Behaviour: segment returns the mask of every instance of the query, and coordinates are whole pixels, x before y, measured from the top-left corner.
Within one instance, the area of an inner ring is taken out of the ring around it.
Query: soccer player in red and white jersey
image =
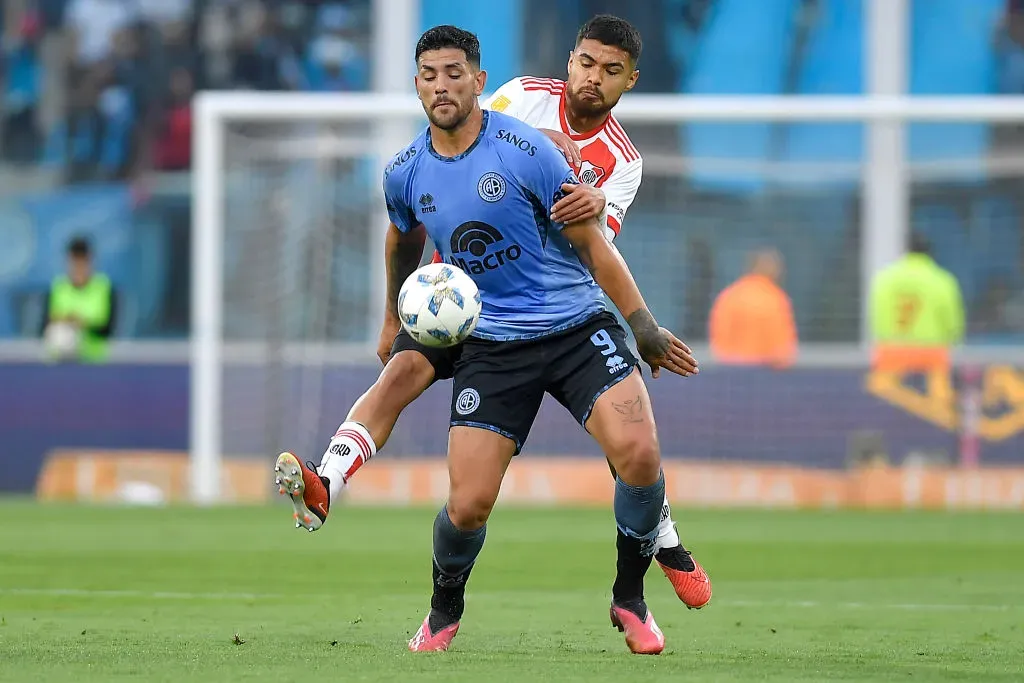
[[[563,152],[584,185],[562,187],[568,194],[551,208],[553,221],[567,223],[594,216],[601,217],[607,238],[615,239],[642,180],[642,158],[611,112],[625,91],[633,89],[639,74],[635,68],[641,47],[640,35],[628,21],[609,15],[598,15],[581,27],[574,49],[569,56],[567,81],[548,78],[518,77],[502,85],[482,106],[517,118],[545,132]],[[315,531],[325,522],[331,501],[337,499],[351,477],[385,443],[401,412],[436,380],[451,377],[460,348],[436,349],[417,345],[401,328],[396,311],[388,311],[377,354],[386,365],[376,383],[357,401],[329,445],[319,468],[303,464],[289,452],[279,456],[276,472],[281,491],[292,498],[297,525]],[[690,608],[701,608],[711,600],[711,585],[706,573],[679,541],[666,496],[655,556],[679,598]],[[421,250],[404,253],[397,245],[386,245],[386,257],[396,263],[419,262]],[[643,639],[643,615],[623,615],[619,618],[628,633]]]

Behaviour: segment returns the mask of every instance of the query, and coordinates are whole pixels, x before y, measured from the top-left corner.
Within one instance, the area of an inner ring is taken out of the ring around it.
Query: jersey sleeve
[[[526,161],[519,164],[518,178],[523,187],[539,199],[542,205],[549,208],[566,195],[561,186],[565,184],[579,184],[578,177],[565,160],[564,156],[547,136],[537,132],[536,157],[531,157],[524,155],[520,158]]]
[[[395,171],[390,172],[386,171],[383,178],[383,188],[388,215],[392,223],[403,233],[407,233],[416,226],[417,220],[414,212],[406,198],[408,177],[406,173]]]
[[[525,91],[522,85],[520,78],[516,77],[505,83],[495,92],[482,103],[482,108],[506,114],[521,119],[522,115],[525,110]]]
[[[614,240],[619,234],[626,212],[634,201],[642,179],[642,159],[637,158],[634,162],[629,164],[619,173],[614,173],[601,188],[606,196],[605,218],[601,226],[609,240]]]

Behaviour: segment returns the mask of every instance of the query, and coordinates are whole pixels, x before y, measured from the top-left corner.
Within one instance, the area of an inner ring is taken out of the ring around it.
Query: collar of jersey
[[[441,161],[448,162],[455,162],[465,157],[471,153],[484,137],[489,119],[489,111],[485,109],[482,112],[482,118],[481,127],[478,136],[474,141],[464,152],[452,157],[447,157],[439,154],[433,147],[431,133],[428,127],[426,139],[428,149],[432,156]]]

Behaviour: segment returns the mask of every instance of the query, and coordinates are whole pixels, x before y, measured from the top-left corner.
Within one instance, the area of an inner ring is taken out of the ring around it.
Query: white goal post
[[[307,155],[358,154],[373,158],[378,172],[423,123],[423,111],[413,95],[203,92],[194,101],[193,173],[191,381],[190,426],[192,469],[191,488],[194,502],[207,505],[218,500],[224,417],[222,375],[227,357],[260,356],[259,345],[237,344],[229,351],[224,339],[224,289],[226,172],[225,163],[229,125],[252,123],[361,122],[372,127],[372,135],[355,145],[326,138],[315,138]],[[831,97],[711,97],[630,95],[616,109],[615,115],[628,129],[631,124],[680,124],[695,121],[724,122],[851,122],[867,124],[860,178],[862,188],[860,269],[862,281],[901,253],[908,228],[908,164],[903,135],[907,122],[1024,122],[1024,97],[913,98],[898,96]],[[382,315],[384,298],[383,239],[387,218],[380,198],[375,219],[380,229],[368,231],[374,241],[370,249],[370,315]],[[345,352],[372,356],[376,334],[371,333],[344,348]],[[307,345],[301,357],[332,352],[321,345]],[[286,145],[279,145],[274,154],[297,153]]]

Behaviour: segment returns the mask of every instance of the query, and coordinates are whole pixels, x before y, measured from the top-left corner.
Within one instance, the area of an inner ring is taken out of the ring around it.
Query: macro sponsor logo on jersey
[[[456,228],[451,235],[450,244],[451,255],[448,262],[471,274],[478,274],[498,269],[510,262],[518,260],[522,255],[522,247],[515,243],[505,245],[505,239],[501,232],[492,226],[478,221],[469,221]]]
[[[416,147],[411,147],[396,155],[386,169],[384,175],[386,179],[392,172],[403,164],[408,162],[416,156],[417,152]]]
[[[515,147],[521,151],[526,152],[531,157],[536,155],[537,147],[527,139],[518,136],[510,131],[499,129],[495,137]]]

